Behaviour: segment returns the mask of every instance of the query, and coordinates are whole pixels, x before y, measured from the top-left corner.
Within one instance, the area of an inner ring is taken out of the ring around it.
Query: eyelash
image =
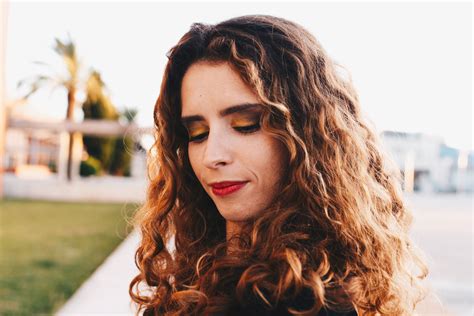
[[[234,127],[233,128],[237,131],[243,134],[250,134],[260,129],[260,124],[253,124],[253,125]],[[208,132],[204,133],[203,133],[190,138],[189,137],[189,142],[193,142],[198,143],[202,142],[208,134]]]

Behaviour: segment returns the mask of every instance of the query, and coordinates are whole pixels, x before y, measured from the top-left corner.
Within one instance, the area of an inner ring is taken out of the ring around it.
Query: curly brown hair
[[[350,79],[342,76],[316,39],[301,26],[281,18],[258,15],[234,18],[215,25],[195,24],[170,51],[158,99],[154,111],[156,140],[149,152],[148,176],[150,181],[145,202],[136,215],[136,225],[141,229],[142,241],[136,253],[136,263],[140,271],[130,284],[130,295],[146,314],[170,315],[231,314],[259,303],[271,312],[278,306],[285,306],[286,313],[294,315],[315,315],[322,309],[345,311],[353,309],[364,315],[410,315],[426,293],[420,282],[428,273],[422,254],[410,240],[408,233],[413,217],[402,199],[400,171],[384,152],[374,127],[361,113],[358,97]],[[269,210],[247,224],[238,236],[235,250],[227,252],[225,221],[193,173],[188,156],[188,138],[181,122],[181,82],[186,71],[193,64],[200,61],[229,64],[238,72],[244,82],[255,91],[265,108],[261,118],[261,127],[285,145],[288,155],[284,186]],[[312,302],[303,310],[298,310],[290,303],[308,292]]]

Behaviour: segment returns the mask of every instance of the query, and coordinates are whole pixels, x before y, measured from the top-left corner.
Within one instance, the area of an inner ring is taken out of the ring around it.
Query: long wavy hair
[[[362,315],[411,315],[417,303],[427,295],[421,282],[428,272],[423,255],[407,235],[413,218],[402,198],[400,172],[390,158],[386,156],[373,126],[361,113],[359,100],[349,77],[343,75],[315,38],[301,26],[281,18],[258,15],[234,18],[215,25],[195,24],[169,52],[160,92],[154,111],[156,133],[154,146],[149,150],[148,176],[150,181],[145,202],[136,214],[135,221],[143,236],[135,257],[140,273],[130,283],[130,296],[147,315],[172,315],[231,314],[248,307],[260,305],[270,312],[281,305],[289,315],[316,315],[322,308],[337,311],[357,310]],[[196,62],[226,63],[239,73],[242,80],[253,89],[265,108],[260,120],[261,128],[283,143],[288,153],[287,169],[281,192],[263,214],[246,224],[232,251],[227,251],[225,221],[195,176],[188,159],[188,137],[180,121],[181,109],[180,91],[183,77],[187,69]],[[292,302],[303,296],[312,298],[304,309],[292,306]]]

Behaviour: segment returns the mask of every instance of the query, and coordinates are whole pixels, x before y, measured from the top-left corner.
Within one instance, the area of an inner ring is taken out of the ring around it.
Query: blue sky
[[[463,149],[472,149],[472,4],[467,2],[454,4],[446,3],[377,3],[373,2],[359,3],[263,2],[259,3],[175,2],[171,3],[159,2],[104,2],[99,4],[90,2],[14,2],[9,3],[8,11],[6,85],[8,98],[14,101],[21,93],[15,88],[18,81],[42,70],[31,62],[38,60],[47,62],[60,72],[61,65],[52,49],[55,37],[66,38],[68,31],[75,41],[84,69],[94,68],[100,72],[117,107],[135,107],[139,109],[138,124],[152,127],[152,111],[159,89],[167,51],[188,29],[193,22],[215,23],[235,16],[247,14],[268,14],[290,19],[302,25],[315,35],[331,57],[349,71],[359,95],[363,110],[374,123],[378,130],[393,130],[411,132],[420,132],[442,137],[448,145]],[[65,91],[57,90],[55,92],[43,91],[34,96],[25,107],[33,116],[65,117]]]

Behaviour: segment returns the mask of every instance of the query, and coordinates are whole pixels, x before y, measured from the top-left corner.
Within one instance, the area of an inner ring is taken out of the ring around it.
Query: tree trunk
[[[72,171],[73,153],[74,143],[73,145],[74,139],[74,132],[70,132],[69,135],[69,142],[67,160],[67,181],[71,181],[72,179]],[[71,87],[68,91],[68,100],[67,115],[66,119],[70,121],[74,121],[74,115],[75,93],[75,89]]]

